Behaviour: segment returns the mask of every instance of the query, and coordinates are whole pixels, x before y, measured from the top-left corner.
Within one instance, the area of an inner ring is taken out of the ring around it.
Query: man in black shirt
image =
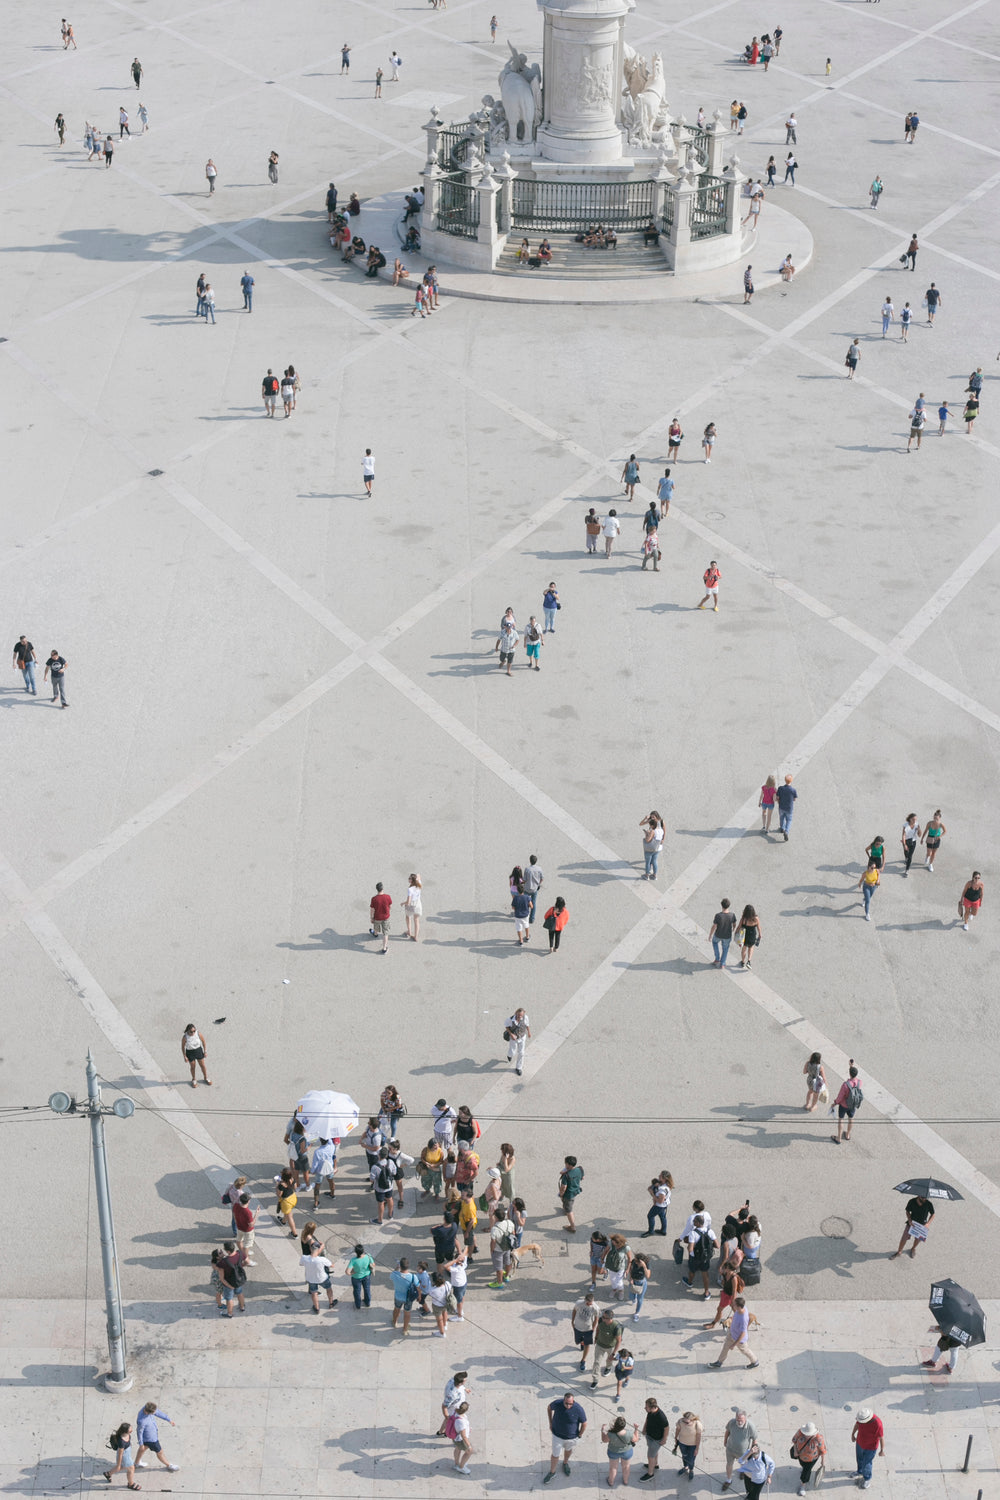
[[[655,1398],[648,1398],[645,1404],[646,1415],[641,1434],[646,1438],[647,1448],[647,1457],[646,1472],[640,1476],[640,1481],[646,1481],[652,1478],[658,1467],[657,1459],[659,1450],[665,1443],[669,1429],[669,1420],[659,1407]]]
[[[431,1228],[431,1232],[434,1242],[436,1263],[439,1267],[455,1258],[457,1234],[457,1227],[456,1223],[446,1218],[444,1222]]]
[[[736,918],[730,909],[731,902],[725,897],[721,903],[721,910],[715,914],[709,936],[712,943],[714,955],[714,966],[721,969],[725,967],[726,960],[736,924]]]
[[[66,662],[61,656],[56,648],[53,648],[46,662],[43,680],[51,679],[52,687],[52,701],[56,702],[57,698],[61,699],[61,709],[69,706],[65,697],[64,686],[64,677]]]
[[[934,1216],[933,1206],[927,1198],[917,1195],[906,1203],[906,1226],[896,1252],[889,1257],[896,1258],[902,1254],[908,1241],[913,1239],[913,1245],[909,1252],[912,1259],[921,1241],[926,1240],[928,1227]]]
[[[13,647],[13,665],[22,672],[26,692],[36,695],[34,666],[37,660],[32,643],[27,640],[26,636],[22,635]]]

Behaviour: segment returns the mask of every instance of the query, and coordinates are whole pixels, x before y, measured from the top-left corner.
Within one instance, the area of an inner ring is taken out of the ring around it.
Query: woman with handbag
[[[630,1466],[639,1433],[637,1423],[628,1424],[625,1417],[619,1415],[610,1425],[606,1424],[602,1427],[601,1439],[606,1445],[606,1451],[609,1462],[607,1485],[613,1488],[617,1475],[619,1464],[621,1464],[623,1486],[629,1484]]]
[[[377,1127],[384,1137],[390,1140],[396,1136],[398,1122],[407,1112],[406,1108],[402,1101],[397,1088],[393,1085],[387,1085],[383,1090],[380,1097],[380,1109]]]
[[[543,921],[543,927],[547,931],[549,939],[549,954],[559,949],[561,934],[569,920],[569,915],[564,898],[560,897],[556,898],[554,903],[545,914]]]
[[[750,956],[754,948],[760,944],[761,938],[761,924],[753,906],[747,903],[740,918],[738,939],[741,943],[741,959],[739,967],[743,969],[751,969]]]
[[[422,885],[419,874],[411,873],[408,878],[408,888],[405,902],[403,907],[407,936],[416,942],[419,938],[420,920],[422,913]]]
[[[826,1446],[824,1438],[813,1422],[807,1422],[798,1429],[793,1438],[790,1449],[790,1457],[800,1464],[800,1481],[796,1495],[803,1496],[817,1462],[823,1468],[822,1461],[826,1453]]]
[[[442,1190],[442,1168],[445,1152],[433,1136],[422,1151],[419,1160],[418,1167],[423,1199],[432,1194],[436,1202],[439,1198]]]

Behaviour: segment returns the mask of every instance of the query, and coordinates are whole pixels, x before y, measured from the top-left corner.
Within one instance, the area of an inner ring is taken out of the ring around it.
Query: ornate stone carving
[[[541,69],[537,63],[528,64],[526,55],[519,53],[512,43],[508,43],[511,55],[499,76],[502,105],[506,118],[508,137],[511,141],[529,141],[533,139],[541,119]]]

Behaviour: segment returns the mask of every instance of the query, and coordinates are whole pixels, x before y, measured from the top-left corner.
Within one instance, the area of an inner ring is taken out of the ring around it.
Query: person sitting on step
[[[546,237],[539,244],[538,257],[543,267],[550,264],[552,260],[552,252],[550,244]]]
[[[659,232],[652,217],[643,231],[644,246],[647,246],[652,243],[654,244],[658,243],[659,237]]]

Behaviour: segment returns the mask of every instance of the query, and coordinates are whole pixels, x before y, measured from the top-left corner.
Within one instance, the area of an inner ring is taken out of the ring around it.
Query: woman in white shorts
[[[411,873],[408,878],[408,887],[404,910],[407,937],[415,941],[419,939],[420,918],[422,914],[422,886],[419,874]]]
[[[469,1407],[468,1402],[462,1402],[456,1409],[453,1420],[454,1442],[453,1456],[454,1466],[458,1472],[467,1475],[472,1472],[467,1463],[472,1454],[470,1439],[470,1424],[467,1414]]]

